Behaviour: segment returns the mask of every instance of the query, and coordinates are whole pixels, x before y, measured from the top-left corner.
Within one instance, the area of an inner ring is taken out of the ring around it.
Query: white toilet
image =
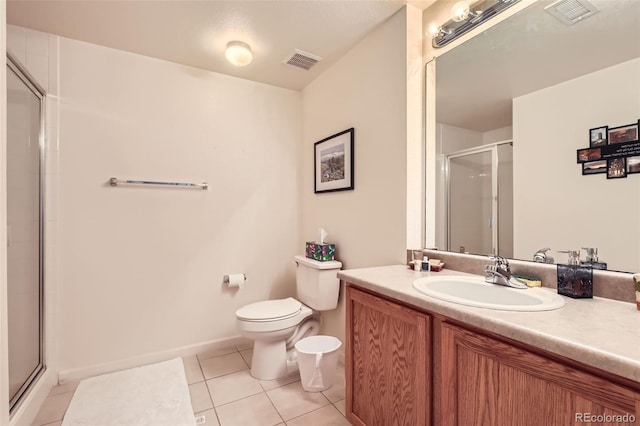
[[[319,330],[318,312],[336,309],[339,295],[339,280],[336,273],[342,266],[341,262],[335,261],[320,262],[301,256],[295,256],[297,297],[300,301],[291,297],[284,299],[270,300],[249,304],[236,311],[237,327],[242,335],[254,340],[251,376],[261,380],[271,380],[287,376],[295,367],[295,359],[289,359],[294,350],[294,344],[304,337],[317,334]]]

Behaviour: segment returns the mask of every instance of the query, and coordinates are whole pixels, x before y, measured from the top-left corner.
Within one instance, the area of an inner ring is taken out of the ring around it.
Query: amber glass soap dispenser
[[[557,279],[558,293],[562,295],[574,298],[593,298],[593,270],[591,266],[580,263],[580,251],[569,250],[563,252],[569,255],[568,264],[557,264]]]

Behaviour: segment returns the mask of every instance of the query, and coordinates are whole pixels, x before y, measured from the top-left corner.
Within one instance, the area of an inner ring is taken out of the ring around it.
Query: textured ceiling
[[[342,56],[371,30],[402,8],[406,2],[393,0],[348,0],[226,1],[210,0],[190,1],[140,0],[136,1],[114,0],[67,0],[8,0],[7,5],[7,23],[58,35],[226,74],[291,89],[300,90]],[[224,60],[224,48],[230,40],[240,40],[250,44],[254,54],[254,62],[243,68],[234,67]],[[281,63],[296,48],[321,57],[321,62],[308,72]],[[434,0],[410,2],[423,9]]]
[[[456,126],[483,132],[512,124],[511,100],[516,97],[623,62],[640,57],[640,0],[589,0],[601,11],[581,22],[567,26],[543,10],[552,1],[542,0],[437,58],[436,65],[437,121]]]

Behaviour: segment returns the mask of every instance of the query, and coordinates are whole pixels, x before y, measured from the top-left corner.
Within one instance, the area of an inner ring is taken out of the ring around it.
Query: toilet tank
[[[336,275],[342,264],[338,261],[327,261],[321,262],[298,255],[294,257],[297,265],[296,270],[296,283],[298,299],[305,304],[315,310],[321,311],[332,310],[337,307],[340,286],[340,282]]]

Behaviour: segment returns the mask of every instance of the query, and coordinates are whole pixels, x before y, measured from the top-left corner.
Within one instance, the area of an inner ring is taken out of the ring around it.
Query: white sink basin
[[[425,277],[414,281],[413,286],[417,291],[425,295],[450,302],[471,306],[498,310],[519,311],[542,311],[559,309],[565,305],[565,300],[552,289],[540,288],[516,289],[494,284],[486,283],[483,277],[461,276],[443,276],[441,277]]]

